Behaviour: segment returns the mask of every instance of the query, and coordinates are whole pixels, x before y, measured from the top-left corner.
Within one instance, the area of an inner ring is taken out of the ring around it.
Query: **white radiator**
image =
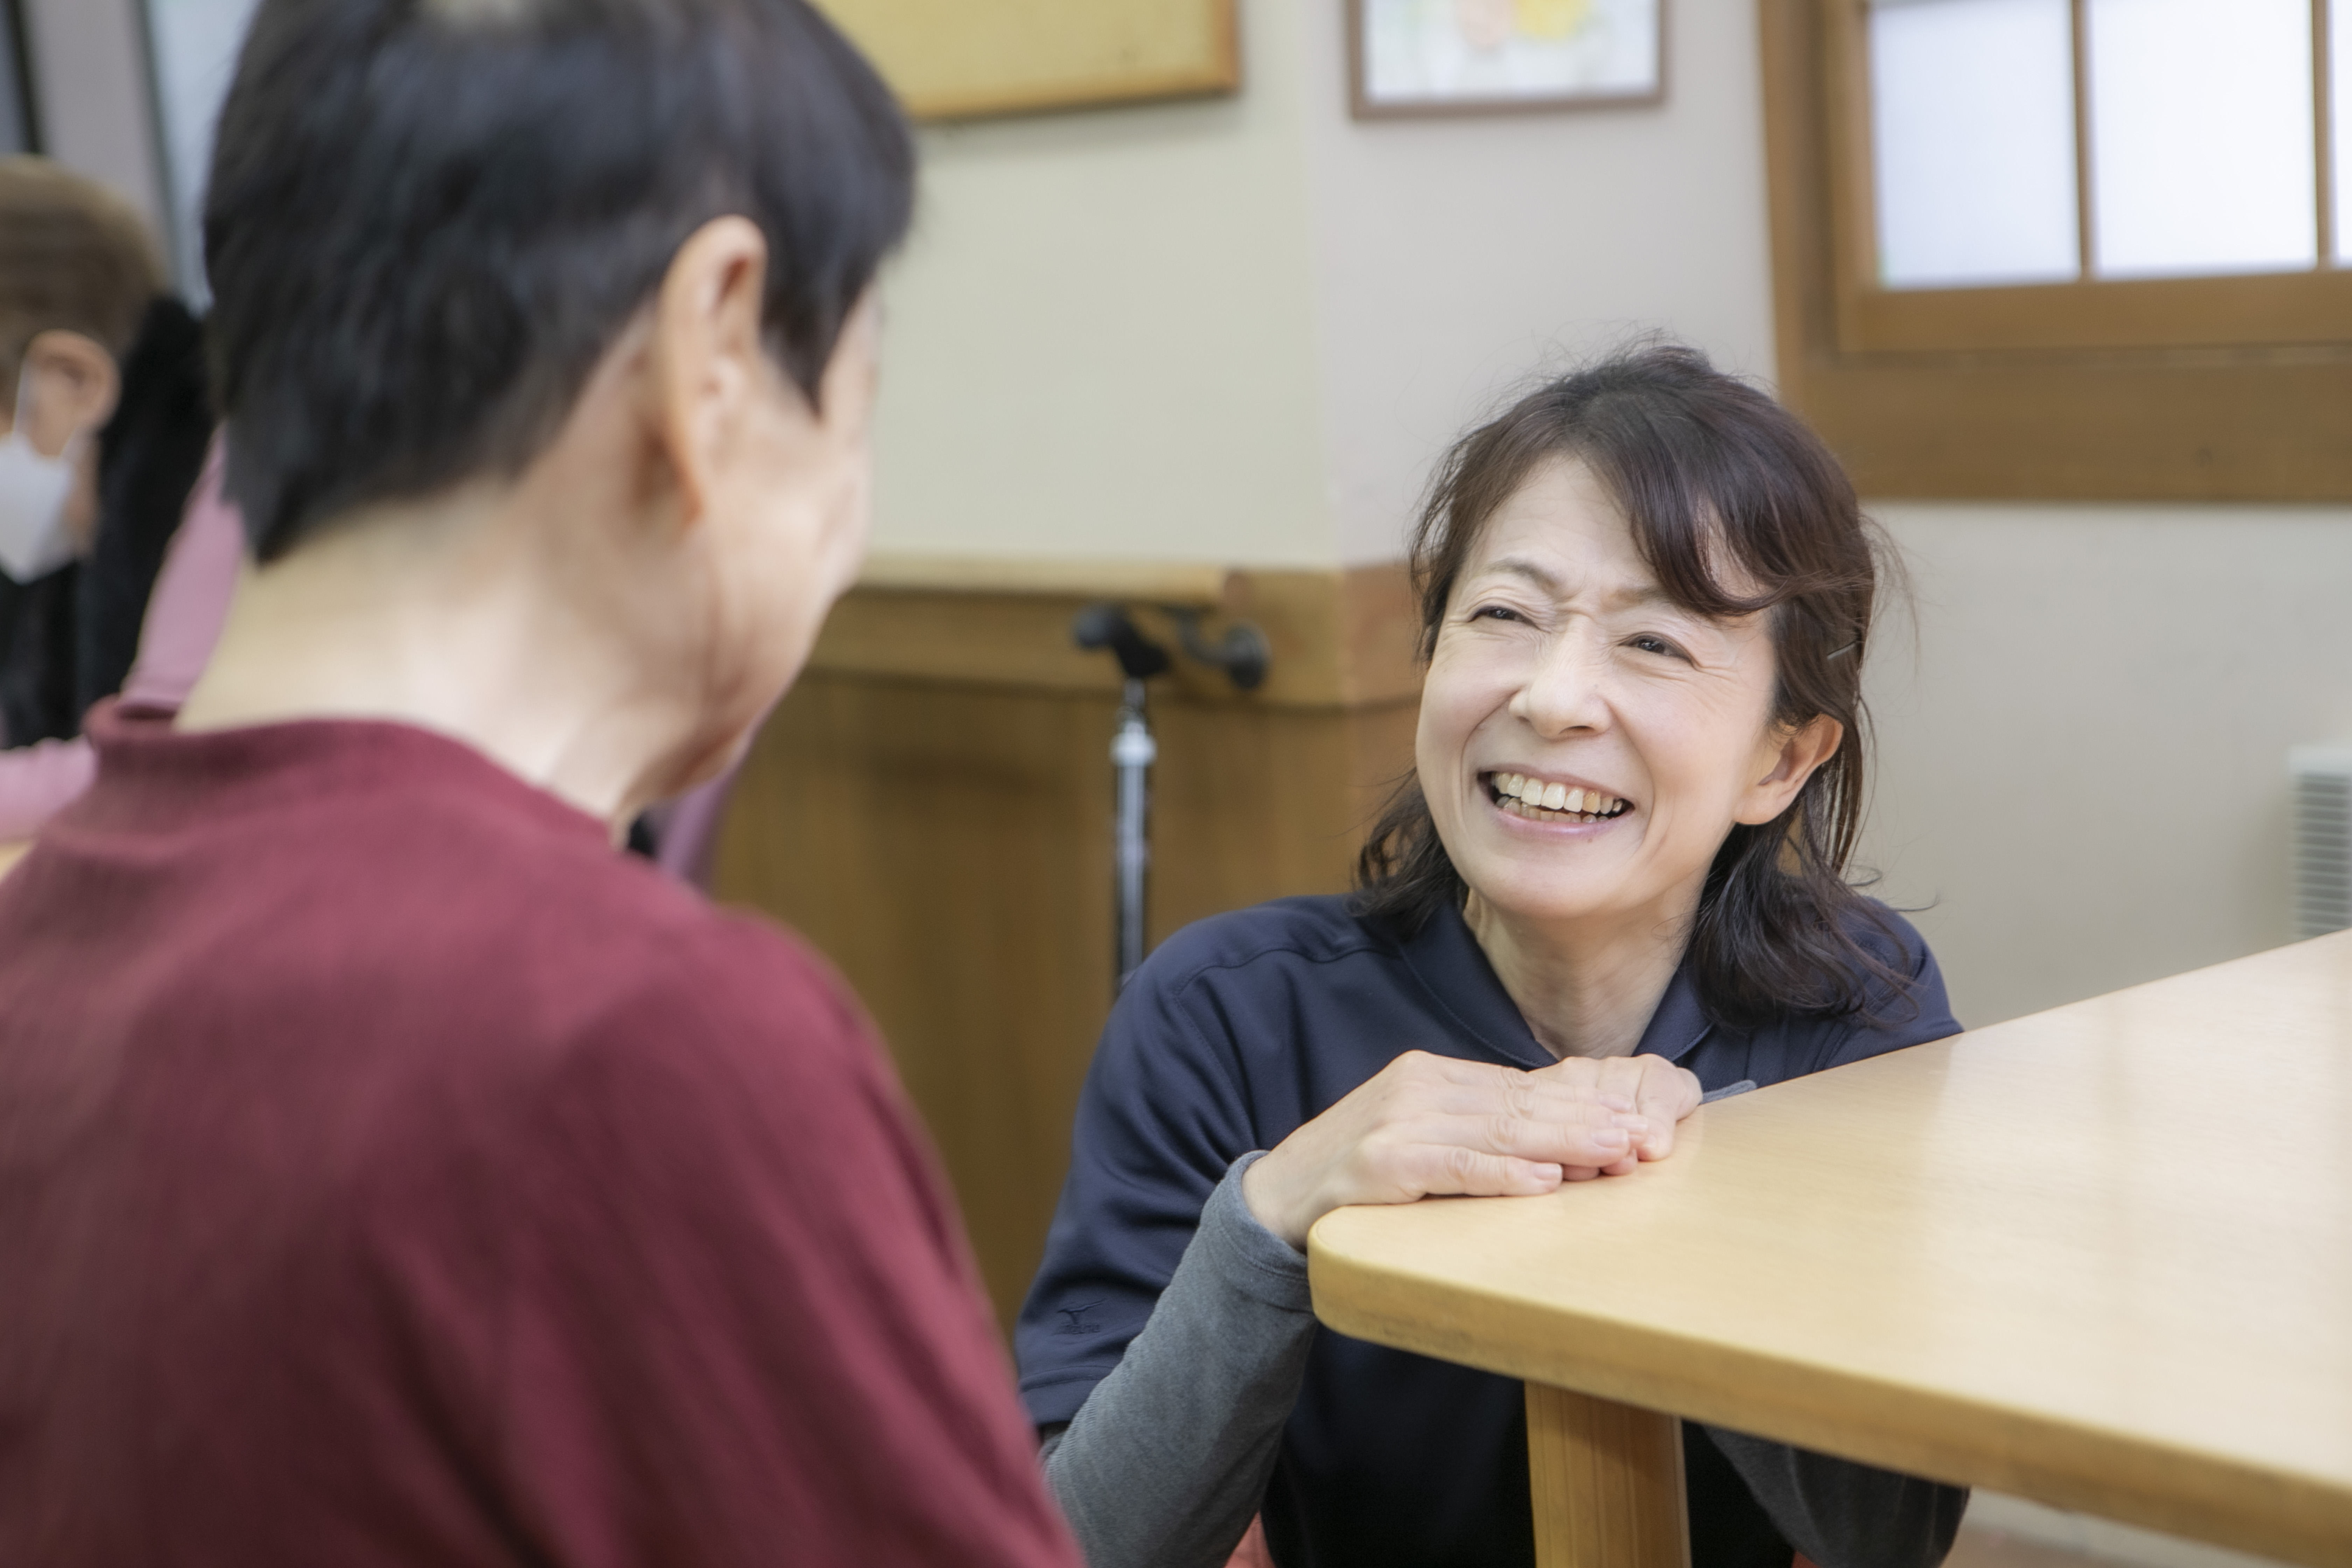
[[[2352,746],[2292,747],[2288,756],[2293,786],[2293,898],[2296,937],[2308,938],[2352,927]]]

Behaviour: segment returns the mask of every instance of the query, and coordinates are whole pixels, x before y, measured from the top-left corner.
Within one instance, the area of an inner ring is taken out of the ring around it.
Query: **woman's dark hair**
[[[1462,439],[1444,460],[1412,536],[1409,558],[1421,615],[1420,657],[1431,657],[1454,585],[1492,515],[1546,462],[1581,462],[1622,508],[1641,554],[1675,605],[1710,618],[1767,612],[1778,673],[1772,720],[1794,727],[1825,715],[1844,726],[1843,742],[1774,822],[1735,826],[1714,860],[1703,889],[1686,960],[1708,1014],[1736,1026],[1796,1015],[1845,1016],[1872,1010],[1872,993],[1902,994],[1909,983],[1857,936],[1880,921],[1845,877],[1861,823],[1869,723],[1861,686],[1884,546],[1836,459],[1801,419],[1690,348],[1663,344],[1617,354],[1548,384]],[[1356,911],[1410,933],[1467,892],[1439,837],[1416,777],[1400,784],[1359,858]]]
[[[258,558],[271,560],[323,521],[358,504],[430,493],[483,472],[518,473],[552,439],[598,360],[657,288],[681,244],[706,221],[739,214],[761,227],[769,247],[763,320],[771,354],[813,400],[842,326],[910,217],[913,142],[894,99],[869,65],[805,0],[263,0],[252,24],[220,121],[204,218],[215,383],[229,430],[227,481]]]

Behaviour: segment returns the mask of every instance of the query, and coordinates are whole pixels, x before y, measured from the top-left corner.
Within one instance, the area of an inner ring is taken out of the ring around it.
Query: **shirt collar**
[[[1406,964],[1444,1009],[1475,1040],[1497,1056],[1531,1069],[1552,1066],[1556,1059],[1535,1037],[1457,909],[1449,904],[1428,921],[1417,934],[1399,945]],[[1654,1054],[1680,1063],[1712,1030],[1696,992],[1685,954],[1643,1031],[1636,1054]]]
[[[83,825],[205,828],[240,813],[291,810],[333,799],[437,789],[461,791],[488,807],[527,818],[555,833],[611,845],[606,826],[549,792],[529,783],[460,740],[404,722],[367,719],[301,719],[194,732],[175,730],[171,705],[109,700],[93,706],[83,723],[100,760],[98,782],[73,809],[73,820]]]

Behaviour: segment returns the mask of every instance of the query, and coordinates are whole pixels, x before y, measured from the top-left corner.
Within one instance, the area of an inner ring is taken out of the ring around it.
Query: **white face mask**
[[[70,437],[58,457],[44,457],[33,447],[29,433],[28,374],[20,376],[16,419],[8,435],[0,440],[0,572],[24,585],[59,569],[73,558],[75,543],[68,512],[77,476],[75,461],[81,436]]]

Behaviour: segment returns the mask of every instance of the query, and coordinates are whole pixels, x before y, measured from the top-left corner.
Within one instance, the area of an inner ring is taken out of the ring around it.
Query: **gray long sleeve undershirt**
[[[1277,1458],[1282,1433],[1301,1388],[1315,1328],[1304,1257],[1256,1222],[1241,1195],[1241,1177],[1260,1152],[1237,1159],[1213,1193],[1176,1272],[1118,1365],[1097,1385],[1067,1426],[1045,1439],[1045,1475],[1091,1568],[1221,1568],[1256,1511]]]
[[[1241,1177],[1260,1153],[1237,1159],[1212,1194],[1179,1268],[1118,1367],[1097,1385],[1070,1424],[1046,1436],[1042,1452],[1047,1479],[1091,1568],[1222,1568],[1258,1509],[1279,1453],[1282,1432],[1300,1392],[1315,1328],[1305,1258],[1257,1223],[1241,1194]],[[1825,1568],[1931,1568],[1948,1551],[1964,1495],[1921,1480],[1708,1426],[1705,1428],[1788,1542]]]

